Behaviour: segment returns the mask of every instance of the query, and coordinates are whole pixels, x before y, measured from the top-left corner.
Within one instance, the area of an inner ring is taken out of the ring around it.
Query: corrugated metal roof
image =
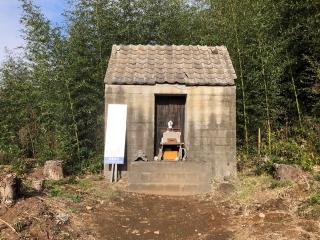
[[[236,75],[228,52],[225,46],[221,46],[211,47],[207,46],[159,45],[113,45],[111,54],[105,79],[105,84],[132,85],[151,85],[165,83],[174,84],[197,85],[220,85],[224,86],[233,85]]]

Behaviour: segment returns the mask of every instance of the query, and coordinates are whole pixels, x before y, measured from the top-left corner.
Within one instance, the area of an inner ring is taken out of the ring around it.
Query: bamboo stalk
[[[296,88],[295,82],[292,71],[291,64],[289,67],[290,71],[291,81],[292,86],[295,98],[295,102],[298,116],[300,128],[302,129],[302,119],[301,115],[302,115],[300,110],[300,106],[298,98],[298,96]],[[288,56],[287,54],[287,58],[288,60]]]
[[[297,111],[299,122],[300,128],[302,128],[302,113],[301,113],[299,101],[298,96],[294,79],[291,65],[289,65],[289,69],[291,80],[291,82],[293,90],[295,97],[295,103]],[[277,6],[276,8],[275,4],[272,4],[273,10],[275,13],[277,10]],[[289,61],[288,51],[286,50],[285,52],[288,63]],[[282,33],[282,28],[280,23],[280,30]]]
[[[78,129],[77,123],[75,117],[74,105],[72,100],[71,93],[69,86],[69,82],[68,77],[67,77],[65,72],[65,68],[63,68],[63,72],[64,78],[65,79],[64,83],[66,87],[68,100],[68,103],[70,107],[72,118],[74,131],[77,148],[77,151],[78,159],[80,159],[80,142],[79,138]]]
[[[73,122],[73,124],[75,135],[77,147],[77,153],[79,159],[80,157],[80,143],[78,133],[78,127],[75,119],[74,108],[71,96],[71,94],[68,83],[67,81],[66,85],[68,97],[71,113]]]
[[[244,134],[245,142],[246,156],[248,153],[248,128],[247,124],[248,122],[248,118],[246,110],[246,97],[244,83],[243,65],[241,56],[241,52],[239,40],[237,25],[235,18],[234,5],[235,4],[231,4],[231,6],[233,29],[235,36],[237,47],[237,53],[239,64],[240,77],[242,96],[243,114],[244,128]],[[233,0],[230,2],[234,3],[234,0]]]
[[[97,32],[99,47],[99,52],[100,68],[100,74],[103,75],[103,65],[102,48],[101,31],[100,25],[100,21],[98,9],[99,6],[98,5],[100,4],[100,0],[97,0],[94,5],[95,5],[96,22],[97,26]]]
[[[267,124],[268,132],[267,130],[268,136],[268,148],[270,154],[271,152],[271,129],[270,112],[269,105],[268,90],[266,78],[265,71],[265,64],[263,58],[261,58],[262,77],[263,79],[265,96],[265,100],[267,117]],[[262,55],[261,38],[260,34],[257,34],[258,42],[258,46],[260,54],[261,57]]]

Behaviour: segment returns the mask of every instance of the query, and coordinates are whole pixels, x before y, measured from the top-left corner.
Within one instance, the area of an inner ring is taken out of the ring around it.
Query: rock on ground
[[[289,180],[294,182],[298,182],[305,181],[307,177],[308,179],[307,173],[302,170],[299,166],[295,165],[278,164],[274,164],[275,174],[274,174],[276,179],[283,180]]]

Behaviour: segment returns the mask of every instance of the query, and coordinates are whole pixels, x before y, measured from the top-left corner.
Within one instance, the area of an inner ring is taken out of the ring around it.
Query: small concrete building
[[[236,88],[235,83],[236,75],[227,49],[223,46],[210,47],[206,46],[200,46],[120,45],[113,45],[112,51],[105,78],[105,93],[106,115],[108,111],[108,104],[127,104],[128,108],[125,157],[125,163],[120,170],[129,174],[129,190],[140,192],[181,195],[202,193],[210,191],[210,183],[212,179],[217,179],[236,174]],[[181,139],[187,152],[187,157],[185,161],[154,161],[154,157],[158,156],[163,132],[167,129],[169,120],[173,122],[173,127],[181,132]],[[144,152],[149,161],[135,161],[139,150]],[[105,175],[110,171],[110,166],[105,164]]]

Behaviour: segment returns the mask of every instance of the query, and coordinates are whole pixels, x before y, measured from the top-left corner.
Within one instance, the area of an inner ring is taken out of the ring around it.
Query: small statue
[[[135,161],[148,161],[148,159],[144,151],[140,150],[138,150],[135,155]]]
[[[173,126],[173,121],[171,119],[168,123],[168,129],[171,130],[172,130]]]

